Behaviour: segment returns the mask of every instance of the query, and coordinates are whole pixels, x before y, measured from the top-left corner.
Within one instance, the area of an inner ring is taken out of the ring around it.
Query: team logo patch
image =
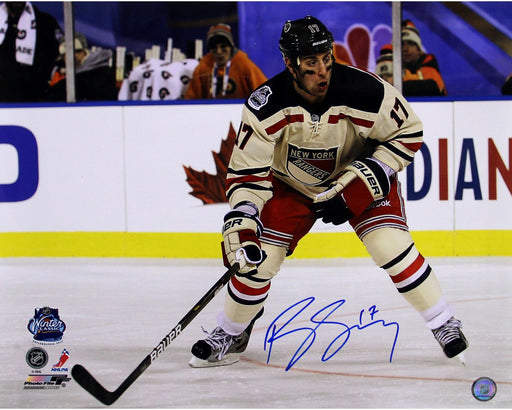
[[[35,309],[34,317],[30,319],[27,328],[33,335],[34,341],[41,342],[53,343],[61,341],[66,327],[65,323],[59,317],[58,309],[48,307],[44,307],[39,309]]]
[[[259,88],[253,92],[250,96],[248,100],[248,103],[253,109],[258,110],[266,104],[267,104],[269,96],[273,93],[269,86],[266,85],[260,88]]]
[[[287,169],[290,175],[305,185],[318,185],[328,180],[335,170],[337,154],[337,148],[323,149],[301,148],[297,147],[292,144],[288,144]]]

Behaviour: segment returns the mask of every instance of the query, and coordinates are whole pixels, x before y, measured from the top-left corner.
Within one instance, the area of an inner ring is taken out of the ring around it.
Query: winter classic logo
[[[52,344],[59,343],[62,341],[64,330],[65,332],[66,327],[65,323],[61,320],[58,313],[58,309],[48,307],[44,307],[39,309],[35,308],[35,313],[33,318],[29,320],[27,328],[33,335],[34,342],[44,344]]]
[[[248,99],[249,106],[256,110],[258,110],[262,107],[267,104],[269,96],[273,93],[269,86],[266,85],[260,88],[259,88],[252,93]]]

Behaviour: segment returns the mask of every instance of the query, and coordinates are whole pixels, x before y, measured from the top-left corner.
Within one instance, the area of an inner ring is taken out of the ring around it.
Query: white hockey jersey
[[[182,99],[186,91],[189,82],[195,69],[198,65],[198,61],[194,59],[187,59],[171,63],[156,59],[150,59],[146,62],[137,66],[132,70],[127,78],[123,80],[118,96],[118,100],[157,101]]]
[[[392,86],[373,74],[354,67],[334,63],[329,89],[322,106],[308,106],[294,89],[292,74],[285,70],[257,88],[245,102],[240,126],[227,173],[226,191],[231,207],[242,201],[252,201],[261,210],[265,202],[272,198],[272,178],[278,178],[310,198],[323,191],[342,174],[346,166],[356,158],[373,156],[398,173],[412,162],[415,153],[422,144],[423,133],[421,121],[404,97]]]

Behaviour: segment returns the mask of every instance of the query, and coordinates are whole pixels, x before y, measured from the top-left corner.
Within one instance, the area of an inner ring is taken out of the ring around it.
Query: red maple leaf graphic
[[[225,184],[228,165],[236,137],[236,133],[231,122],[227,137],[221,141],[219,153],[212,151],[212,153],[217,173],[213,175],[205,171],[198,171],[183,165],[187,178],[187,182],[193,190],[189,194],[201,200],[205,204],[223,203],[228,201],[225,192]]]

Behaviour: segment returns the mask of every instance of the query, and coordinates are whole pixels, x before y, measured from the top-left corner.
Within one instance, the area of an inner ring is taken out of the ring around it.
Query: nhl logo
[[[39,347],[35,347],[30,349],[26,354],[26,361],[29,366],[35,369],[41,369],[47,364],[48,360],[48,356],[47,352],[43,349]]]

